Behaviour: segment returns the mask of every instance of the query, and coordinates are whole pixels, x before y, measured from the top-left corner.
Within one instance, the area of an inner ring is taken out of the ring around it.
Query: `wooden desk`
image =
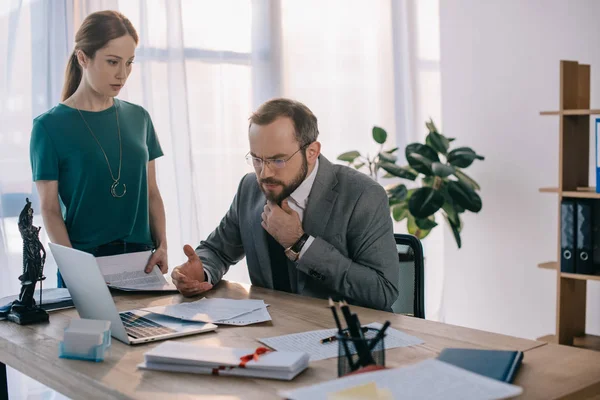
[[[131,347],[114,340],[109,355],[100,363],[60,359],[57,355],[63,329],[77,313],[72,309],[52,313],[49,324],[22,327],[8,322],[0,322],[0,361],[26,374],[48,386],[74,399],[86,398],[121,399],[137,398],[144,399],[215,399],[277,399],[276,390],[299,387],[336,378],[336,358],[311,363],[310,368],[291,382],[245,378],[209,376],[137,370],[136,365],[143,360],[143,354],[159,342]],[[522,350],[526,352],[522,371],[518,373],[516,383],[524,388],[524,398],[550,399],[572,394],[590,396],[600,393],[600,353],[528,340],[352,306],[363,324],[390,319],[393,327],[419,337],[425,341],[424,345],[387,350],[386,357],[387,366],[401,366],[437,356],[444,347],[457,347]],[[264,299],[269,305],[272,322],[244,327],[221,327],[215,332],[177,339],[182,341],[214,346],[251,347],[258,346],[257,338],[335,327],[326,301],[223,281],[207,297],[223,297],[239,299]],[[134,294],[119,294],[114,296],[119,311],[145,306],[163,305],[188,301],[179,296],[153,296]]]

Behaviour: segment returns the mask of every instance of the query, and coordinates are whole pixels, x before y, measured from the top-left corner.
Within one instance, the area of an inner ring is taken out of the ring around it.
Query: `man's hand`
[[[186,244],[183,249],[184,253],[188,257],[188,261],[174,269],[171,275],[172,281],[177,288],[184,296],[189,297],[194,296],[203,292],[210,290],[213,286],[204,280],[204,269],[200,259],[191,246]]]
[[[162,273],[165,274],[168,272],[168,264],[167,249],[163,247],[159,247],[154,251],[149,260],[145,268],[145,273],[150,273],[156,264],[158,265]]]
[[[262,227],[281,244],[284,248],[288,248],[298,241],[304,233],[298,213],[290,208],[287,199],[284,199],[280,208],[276,203],[268,201],[261,216],[262,218]]]

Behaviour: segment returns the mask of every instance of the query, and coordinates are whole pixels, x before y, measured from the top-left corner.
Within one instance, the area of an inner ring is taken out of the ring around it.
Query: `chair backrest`
[[[399,260],[400,270],[398,287],[399,291],[399,297],[392,306],[393,312],[414,316],[420,318],[425,318],[424,297],[424,262],[423,249],[420,240],[414,236],[409,234],[394,234]]]

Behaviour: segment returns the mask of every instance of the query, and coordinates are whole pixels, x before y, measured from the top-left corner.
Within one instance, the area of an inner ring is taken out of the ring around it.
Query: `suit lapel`
[[[319,158],[319,169],[309,196],[307,207],[304,214],[303,221],[303,228],[305,232],[314,237],[321,237],[323,236],[337,198],[338,194],[334,189],[338,182],[332,165],[322,154]],[[297,270],[297,293],[302,294],[306,282],[306,278],[305,274]]]
[[[314,237],[321,237],[324,233],[338,194],[334,189],[338,182],[332,165],[322,154],[319,158],[319,168],[312,188],[309,197],[303,220],[303,230]]]

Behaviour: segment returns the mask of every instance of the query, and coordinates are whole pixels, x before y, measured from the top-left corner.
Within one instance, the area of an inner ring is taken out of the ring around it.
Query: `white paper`
[[[310,361],[315,361],[330,358],[338,357],[338,342],[334,341],[322,344],[320,340],[337,334],[337,329],[326,329],[299,333],[268,338],[259,339],[260,342],[268,346],[277,350],[288,351],[303,351],[310,354]],[[386,330],[384,339],[385,349],[400,347],[406,347],[424,343],[424,341],[416,337],[404,333],[390,327]],[[382,324],[376,322],[364,326],[378,329],[382,328]],[[371,338],[376,335],[371,332],[367,332],[366,337]]]
[[[176,287],[171,283],[167,282],[160,270],[158,266],[154,266],[153,271],[147,274],[144,270],[149,259],[152,253],[151,251],[146,251],[103,257],[97,257],[96,261],[105,280],[110,287],[126,290],[153,291],[177,291]]]
[[[165,315],[184,320],[214,323],[221,320],[228,320],[261,308],[261,304],[254,300],[204,299],[193,302],[189,302],[164,306],[160,306],[144,308],[142,310],[158,314]],[[259,300],[262,304],[264,308],[264,301]]]
[[[435,359],[430,359],[405,367],[354,375],[294,390],[280,391],[278,395],[293,400],[327,400],[329,394],[374,381],[379,389],[387,389],[392,392],[394,399],[458,399],[463,400],[502,399],[514,397],[522,393],[522,388],[473,373]]]
[[[272,319],[265,305],[263,307],[245,314],[229,319],[216,321],[214,322],[215,324],[228,325],[242,326],[270,321],[273,320]]]

